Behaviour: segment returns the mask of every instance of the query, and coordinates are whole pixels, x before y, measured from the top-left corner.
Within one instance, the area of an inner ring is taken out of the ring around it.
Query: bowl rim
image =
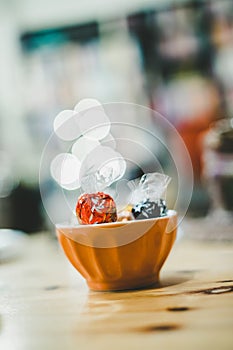
[[[78,221],[77,220],[77,224],[72,224],[67,222],[55,224],[56,229],[62,229],[69,228],[69,229],[73,228],[78,229],[91,227],[91,228],[95,227],[100,228],[104,227],[105,228],[108,226],[117,226],[130,225],[138,223],[143,223],[143,222],[147,223],[152,222],[163,220],[177,216],[177,211],[173,210],[168,210],[167,215],[166,215],[159,217],[146,219],[123,221],[119,221],[107,223],[97,224],[91,224],[83,225],[78,223]]]

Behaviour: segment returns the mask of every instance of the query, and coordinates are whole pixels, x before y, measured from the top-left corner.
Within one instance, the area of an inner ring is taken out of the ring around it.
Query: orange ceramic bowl
[[[120,290],[141,288],[152,285],[158,281],[160,271],[172,247],[176,237],[177,215],[175,211],[169,211],[167,216],[153,219],[93,225],[79,225],[75,226],[63,225],[56,225],[56,230],[59,241],[67,257],[71,263],[80,273],[85,279],[90,289],[103,291],[110,290]]]

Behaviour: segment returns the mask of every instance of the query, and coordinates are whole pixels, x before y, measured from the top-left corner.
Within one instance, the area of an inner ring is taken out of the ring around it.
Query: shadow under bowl
[[[81,225],[73,226],[56,224],[56,231],[58,239],[68,259],[71,263],[85,279],[90,289],[102,291],[108,291],[132,289],[144,288],[158,282],[160,270],[169,254],[176,237],[177,227],[177,213],[174,211],[169,211],[167,216],[156,218],[153,219],[93,225]]]

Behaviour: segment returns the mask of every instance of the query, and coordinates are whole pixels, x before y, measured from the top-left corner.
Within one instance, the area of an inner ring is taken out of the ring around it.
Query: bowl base
[[[127,281],[103,281],[105,282],[99,281],[87,281],[87,284],[90,289],[94,291],[121,291],[126,290],[143,289],[154,285],[158,285],[159,280],[159,276],[157,276],[153,274],[154,275],[138,280],[138,279]]]

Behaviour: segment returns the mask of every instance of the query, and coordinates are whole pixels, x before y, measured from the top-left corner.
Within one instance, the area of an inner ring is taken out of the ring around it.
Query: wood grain
[[[233,348],[233,267],[233,243],[214,242],[208,243],[181,239],[176,243],[162,270],[160,284],[149,289],[114,293],[89,291],[83,279],[67,261],[56,240],[48,234],[40,234],[29,238],[25,244],[24,254],[16,260],[0,265],[0,350],[94,349],[98,350],[109,349],[113,350],[158,349],[196,349],[229,350]]]

